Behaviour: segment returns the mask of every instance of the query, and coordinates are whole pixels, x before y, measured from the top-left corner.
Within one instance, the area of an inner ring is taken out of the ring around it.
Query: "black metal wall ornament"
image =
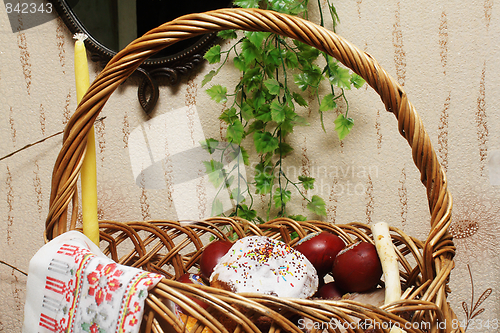
[[[218,41],[215,33],[203,35],[194,39],[188,40],[183,44],[167,48],[158,54],[145,61],[134,74],[138,75],[142,78],[138,88],[138,100],[144,111],[149,115],[154,108],[159,97],[159,88],[158,81],[162,78],[166,79],[161,81],[171,85],[177,85],[183,75],[187,75],[198,65],[202,62],[204,53]],[[88,9],[94,17],[87,21],[77,9],[87,6],[103,6],[111,12],[116,12],[116,7],[119,0],[106,1],[50,0],[57,12],[72,34],[83,33],[88,37],[85,41],[86,48],[91,54],[91,60],[105,65],[121,48],[114,42],[110,45],[104,41],[110,35],[117,34],[114,27],[107,29],[98,22],[96,16],[101,11]],[[141,35],[147,31],[161,24],[184,14],[205,11],[218,8],[231,7],[232,0],[197,0],[171,1],[144,0],[132,1],[137,3],[130,5],[131,1],[127,0],[129,6],[137,6],[132,10],[137,11],[137,34]],[[106,36],[101,38],[97,30],[105,30]],[[112,14],[109,21],[115,21],[116,17]],[[159,4],[168,8],[158,8]],[[100,29],[95,28],[96,23]]]

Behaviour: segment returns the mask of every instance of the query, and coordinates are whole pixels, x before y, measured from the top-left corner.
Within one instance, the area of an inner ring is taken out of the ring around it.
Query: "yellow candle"
[[[83,229],[83,233],[97,245],[99,245],[99,231],[97,211],[97,188],[96,165],[96,157],[94,127],[89,131],[87,142],[87,148],[81,171],[82,207]],[[75,34],[75,78],[77,97],[77,102],[80,103],[90,84],[87,58],[85,46],[83,41],[87,37],[82,34]]]

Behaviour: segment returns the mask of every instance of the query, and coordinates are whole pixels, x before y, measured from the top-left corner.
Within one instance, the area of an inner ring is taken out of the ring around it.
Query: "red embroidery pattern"
[[[96,270],[90,273],[87,277],[88,282],[90,286],[89,287],[88,294],[95,297],[95,300],[98,306],[101,305],[104,300],[111,301],[113,294],[117,289],[121,287],[121,282],[116,278],[123,274],[123,270],[116,269],[118,264],[114,263],[105,265],[99,264],[96,268]]]
[[[63,244],[57,252],[57,254],[60,254],[72,257],[74,257],[74,262],[77,263],[81,261],[85,255],[91,254],[90,250],[85,248],[70,244]]]

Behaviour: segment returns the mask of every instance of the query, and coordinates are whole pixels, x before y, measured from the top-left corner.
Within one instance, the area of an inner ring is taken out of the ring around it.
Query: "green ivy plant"
[[[213,184],[227,189],[231,187],[230,196],[236,208],[232,214],[252,221],[260,222],[273,216],[287,216],[299,220],[306,220],[302,215],[288,216],[287,203],[291,200],[293,190],[307,201],[307,208],[316,215],[326,216],[325,201],[319,196],[306,197],[306,191],[314,188],[314,178],[303,175],[291,180],[284,171],[283,160],[295,149],[286,141],[296,126],[307,126],[309,121],[300,114],[300,108],[309,106],[304,96],[314,96],[318,101],[321,125],[325,131],[323,113],[337,109],[337,102],[342,99],[346,107],[344,113],[340,113],[334,122],[339,139],[343,140],[353,127],[353,119],[348,116],[349,105],[344,91],[352,87],[359,88],[364,84],[364,80],[341,65],[336,59],[306,44],[274,34],[262,32],[246,32],[239,34],[232,29],[218,33],[221,39],[235,41],[229,49],[223,51],[220,45],[213,46],[204,56],[210,64],[220,64],[217,68],[209,72],[203,79],[202,86],[210,82],[231,59],[234,67],[241,72],[241,79],[231,93],[224,85],[215,84],[206,90],[211,99],[228,106],[219,118],[227,124],[225,138],[230,145],[221,145],[216,139],[208,139],[202,146],[212,155],[218,150],[239,157],[245,165],[249,165],[248,153],[241,145],[245,139],[252,141],[259,160],[255,167],[253,181],[250,185],[235,168],[240,168],[237,162],[232,170],[225,170],[222,159],[207,161],[205,167]],[[244,8],[260,8],[308,18],[308,0],[235,0],[234,5]],[[253,206],[253,193],[270,196],[265,217],[259,217]],[[327,0],[334,31],[339,20],[335,7]],[[325,23],[319,0],[317,5],[322,27]],[[212,212],[220,212],[221,204],[216,198]],[[326,95],[320,96],[320,85],[328,86]],[[246,203],[245,195],[250,197]]]

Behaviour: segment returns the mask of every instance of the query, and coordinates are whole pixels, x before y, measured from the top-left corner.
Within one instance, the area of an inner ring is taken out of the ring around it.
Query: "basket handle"
[[[121,83],[136,70],[141,63],[162,49],[181,40],[216,31],[231,29],[272,32],[298,40],[322,51],[337,59],[364,79],[380,96],[387,110],[393,113],[398,121],[399,132],[408,142],[411,148],[414,162],[421,174],[421,180],[426,188],[431,218],[430,222],[431,228],[424,250],[424,258],[432,263],[435,251],[447,252],[448,259],[453,253],[453,244],[447,230],[451,220],[452,199],[447,187],[446,177],[419,116],[400,85],[369,55],[327,29],[300,18],[266,10],[229,8],[203,13],[187,15],[159,26],[133,42],[111,59],[92,84],[68,123],[65,131],[63,145],[57,159],[53,170],[49,212],[46,222],[45,239],[48,240],[66,231],[68,227],[68,203],[73,202],[72,215],[68,228],[74,229],[76,224],[77,190],[77,180],[85,152],[85,144],[88,132],[108,98]]]

